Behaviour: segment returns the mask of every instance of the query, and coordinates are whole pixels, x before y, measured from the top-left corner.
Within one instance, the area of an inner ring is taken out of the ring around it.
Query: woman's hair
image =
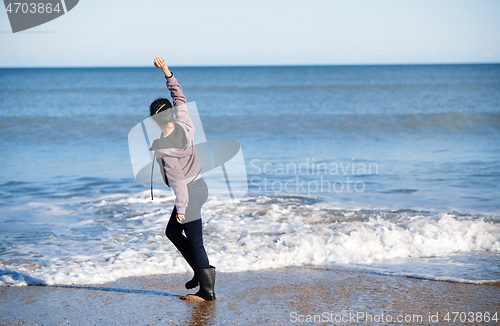
[[[151,103],[150,108],[150,115],[157,124],[161,126],[165,126],[170,122],[174,122],[174,115],[171,104],[169,100],[164,98],[159,98]]]

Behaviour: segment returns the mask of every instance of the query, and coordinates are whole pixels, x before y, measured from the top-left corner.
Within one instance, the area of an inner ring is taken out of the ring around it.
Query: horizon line
[[[174,65],[168,66],[174,68],[233,68],[272,67],[319,67],[342,66],[414,66],[447,65],[493,65],[500,64],[500,62],[449,62],[443,63],[437,62],[435,63],[350,63],[328,64],[254,64],[231,65]],[[108,66],[103,65],[73,66],[69,65],[67,66],[0,66],[0,69],[65,69],[70,68],[74,69],[79,68],[150,68],[156,68],[149,65],[140,66],[136,65]]]

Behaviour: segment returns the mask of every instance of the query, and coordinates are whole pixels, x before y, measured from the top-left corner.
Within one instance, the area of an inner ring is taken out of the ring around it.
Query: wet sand
[[[340,269],[323,269],[304,267],[296,267],[241,273],[217,273],[216,286],[217,301],[199,303],[180,300],[183,295],[197,291],[184,289],[184,283],[192,277],[189,273],[126,278],[101,285],[77,286],[46,286],[0,287],[0,325],[240,325],[326,325],[331,324],[410,325],[454,324],[465,324],[500,325],[500,285],[478,285],[416,279],[404,277],[387,276]],[[489,312],[490,316],[497,312],[498,322],[479,322],[478,312]],[[447,323],[444,319],[449,311],[451,320]],[[470,319],[464,323],[460,323],[460,317]],[[467,313],[457,316],[451,312]],[[470,321],[472,311],[476,320]]]

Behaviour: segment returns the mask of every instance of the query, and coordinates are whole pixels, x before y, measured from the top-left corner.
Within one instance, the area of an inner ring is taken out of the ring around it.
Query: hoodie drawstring
[[[154,168],[155,160],[155,156],[153,156],[152,164],[151,177],[151,200],[153,200],[153,178]]]

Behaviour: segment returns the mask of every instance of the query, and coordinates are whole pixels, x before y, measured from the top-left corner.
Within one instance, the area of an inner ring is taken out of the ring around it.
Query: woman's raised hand
[[[154,62],[155,67],[156,67],[163,70],[164,69],[168,69],[168,68],[163,58],[164,57],[156,56],[155,55]]]
[[[156,56],[155,55],[154,62],[154,66],[162,70],[164,73],[166,77],[170,77],[172,75],[168,67],[163,58],[164,57]]]

